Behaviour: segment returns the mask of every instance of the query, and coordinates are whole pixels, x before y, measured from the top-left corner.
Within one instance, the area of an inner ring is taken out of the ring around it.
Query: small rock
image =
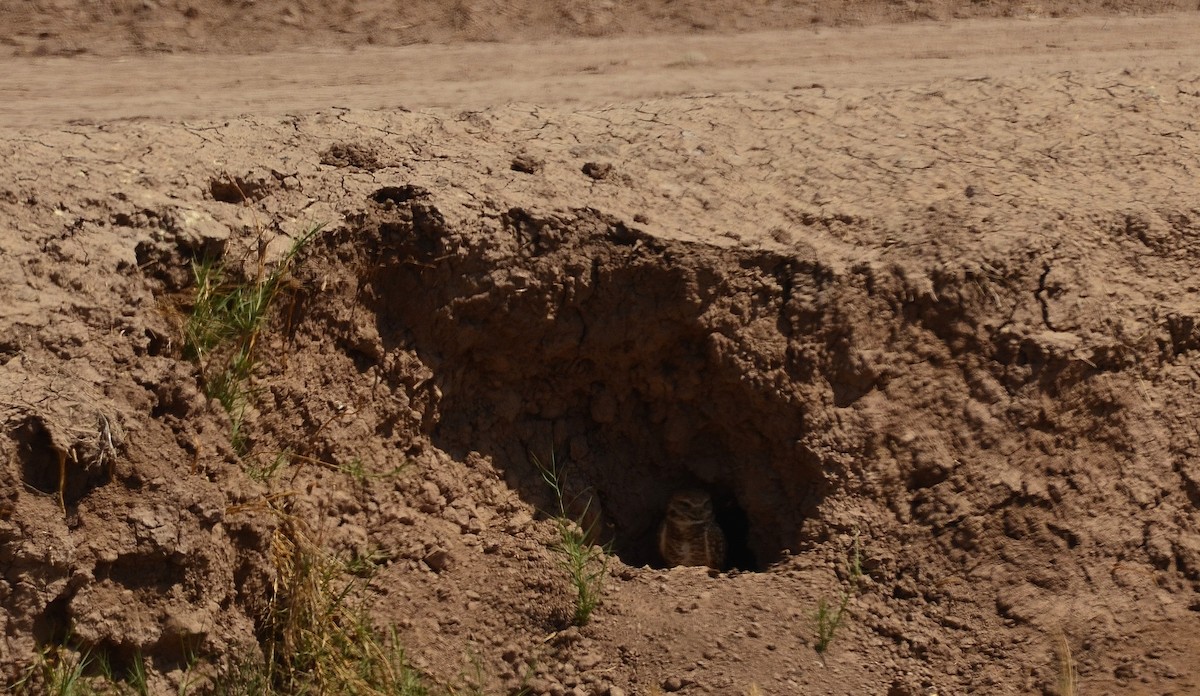
[[[662,688],[667,692],[677,692],[681,690],[683,686],[682,681],[679,677],[669,677],[663,681]]]
[[[545,164],[537,158],[527,154],[519,154],[511,161],[511,170],[528,174],[533,174],[540,170]]]
[[[602,180],[607,178],[613,173],[613,165],[609,163],[586,162],[582,167],[582,172],[586,175],[594,180]]]
[[[681,613],[688,613],[692,611],[698,610],[700,607],[699,603],[694,601],[690,603],[677,605],[676,612]]]
[[[205,636],[207,632],[204,619],[196,617],[198,612],[182,610],[177,610],[170,615],[163,624],[163,635],[178,640]]]
[[[466,512],[456,507],[448,507],[443,514],[443,518],[453,523],[462,529],[465,528],[468,522],[469,518]]]
[[[614,685],[609,687],[606,693],[606,696],[626,696],[625,690],[618,686]]]
[[[426,500],[433,500],[442,499],[442,495],[441,491],[435,482],[426,479],[421,485],[421,491]]]
[[[1137,677],[1139,673],[1136,665],[1130,663],[1126,663],[1117,666],[1114,670],[1113,673],[1116,678],[1129,680]]]
[[[422,560],[434,571],[439,573],[449,569],[453,563],[453,558],[447,550],[440,548],[435,548],[426,555]]]

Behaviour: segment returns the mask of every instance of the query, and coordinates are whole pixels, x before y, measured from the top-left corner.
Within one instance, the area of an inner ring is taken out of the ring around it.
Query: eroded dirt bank
[[[146,655],[158,689],[173,688],[192,653],[213,661],[253,651],[272,580],[273,506],[307,520],[330,550],[372,565],[373,621],[396,626],[413,662],[443,685],[479,681],[487,692],[586,693],[743,693],[755,685],[767,693],[1055,693],[1060,640],[1067,641],[1087,692],[1189,693],[1200,686],[1192,661],[1200,601],[1200,436],[1195,398],[1200,342],[1200,187],[1195,176],[1200,77],[1132,71],[944,81],[872,95],[823,88],[651,101],[589,110],[513,107],[455,114],[346,111],[190,125],[122,123],[14,133],[3,140],[0,255],[4,470],[4,664],[15,673],[39,645],[70,641],[125,662]],[[262,340],[239,456],[230,443],[230,421],[179,348],[193,260],[217,254],[252,273],[259,242],[270,260],[316,223],[324,223]],[[547,492],[527,454],[554,452],[572,489],[594,501],[615,552],[604,601],[588,627],[568,629],[570,589],[552,554]],[[668,493],[689,484],[711,488],[735,551],[728,574],[657,568],[650,538]],[[813,611],[848,587],[845,558],[857,537],[866,574],[853,588],[848,617],[823,659],[814,651]],[[65,511],[55,496],[62,453]]]

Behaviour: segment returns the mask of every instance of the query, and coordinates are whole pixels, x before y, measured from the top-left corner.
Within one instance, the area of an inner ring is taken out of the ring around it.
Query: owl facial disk
[[[707,493],[697,490],[688,490],[673,495],[668,505],[668,517],[677,522],[687,524],[704,522],[712,518],[712,501]]]

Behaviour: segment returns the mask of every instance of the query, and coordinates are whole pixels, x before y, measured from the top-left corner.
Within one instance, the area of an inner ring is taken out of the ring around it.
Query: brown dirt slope
[[[67,642],[124,663],[147,656],[156,689],[174,690],[191,655],[216,664],[254,645],[271,585],[272,508],[303,518],[331,550],[372,566],[373,620],[397,627],[413,661],[440,684],[478,683],[488,693],[652,693],[653,689],[722,693],[1055,693],[1064,639],[1086,693],[1194,693],[1200,596],[1200,279],[1200,185],[1196,177],[1200,77],[1145,70],[942,81],[874,94],[828,88],[669,99],[582,110],[513,106],[455,114],[331,110],[305,116],[181,125],[131,122],[12,132],[0,141],[1,412],[3,665],[14,675],[39,646]],[[186,310],[192,260],[221,252],[234,269],[261,249],[272,259],[314,223],[325,223],[261,343],[242,456],[230,446],[229,420],[180,351],[178,306]],[[573,497],[587,499],[614,551],[604,602],[589,626],[569,629],[570,588],[551,551],[550,498],[528,454],[558,461]],[[669,492],[692,484],[711,489],[732,547],[730,573],[656,568],[652,534]],[[849,614],[825,656],[816,654],[815,607],[846,592]],[[854,582],[844,562],[857,538],[866,576]]]
[[[979,17],[1061,17],[1091,14],[1137,14],[1198,9],[1194,0],[991,0],[984,2],[957,0],[859,0],[842,4],[817,0],[777,3],[753,2],[731,3],[719,0],[588,2],[581,0],[523,0],[508,2],[350,0],[336,3],[279,0],[31,0],[0,5],[0,45],[9,46],[13,55],[118,55],[141,52],[224,52],[243,53],[312,47],[393,46],[428,42],[533,40],[554,37],[739,31],[833,25]]]

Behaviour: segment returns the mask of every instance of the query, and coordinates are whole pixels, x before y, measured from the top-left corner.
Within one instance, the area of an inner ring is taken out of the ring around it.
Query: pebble
[[[683,685],[681,679],[678,677],[669,677],[663,681],[662,688],[667,692],[677,692],[681,690]]]
[[[440,548],[436,548],[431,551],[422,559],[431,570],[439,573],[449,569],[453,563],[453,557],[447,550]]]

